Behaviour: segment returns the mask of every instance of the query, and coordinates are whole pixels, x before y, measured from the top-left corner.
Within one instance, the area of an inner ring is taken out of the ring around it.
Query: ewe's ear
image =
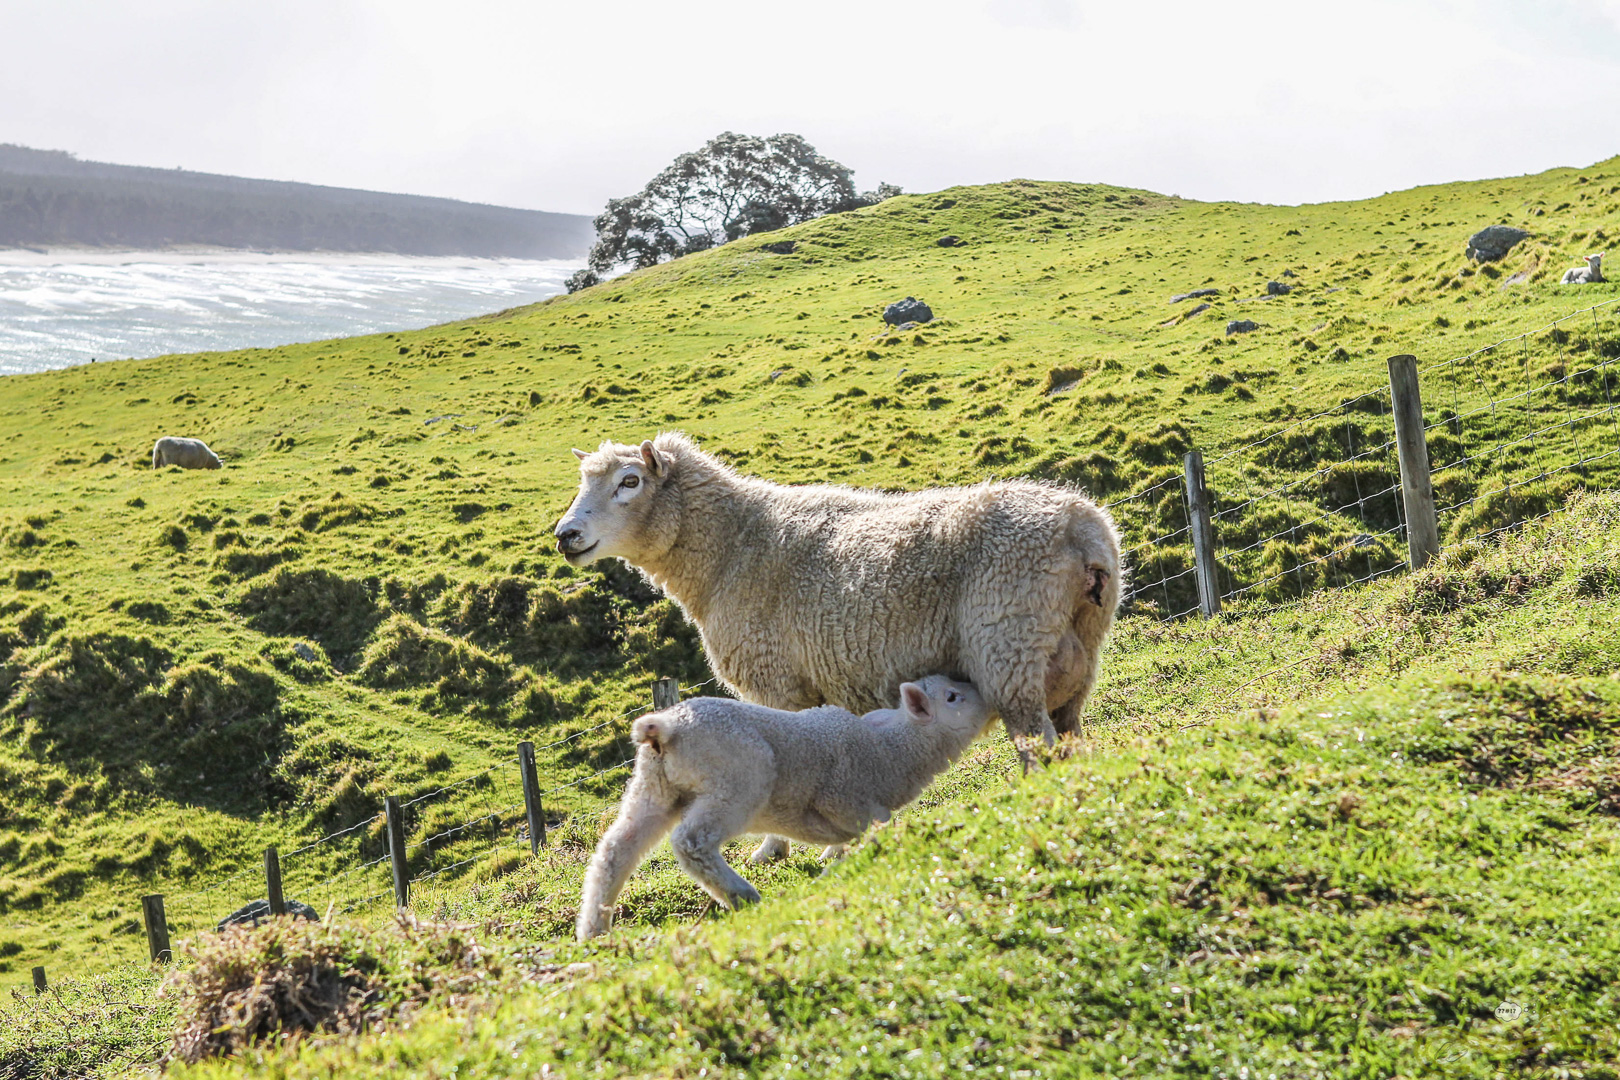
[[[920,685],[913,683],[906,683],[900,687],[902,709],[913,722],[926,723],[934,719],[934,703]]]
[[[573,448],[572,453],[580,460],[585,460],[589,455],[588,453],[577,448]]]
[[[642,459],[651,474],[655,476],[660,476],[664,473],[667,463],[666,458],[658,453],[651,441],[645,441],[641,444],[640,451]]]

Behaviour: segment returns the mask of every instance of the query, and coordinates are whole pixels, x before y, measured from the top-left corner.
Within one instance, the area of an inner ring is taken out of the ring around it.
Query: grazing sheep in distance
[[[1605,253],[1589,254],[1584,257],[1587,264],[1585,268],[1571,268],[1565,271],[1561,280],[1561,284],[1577,284],[1600,283],[1605,282],[1601,269],[1602,260]]]
[[[579,493],[555,531],[559,549],[573,566],[615,556],[636,567],[679,604],[699,629],[707,655],[719,678],[742,699],[789,711],[830,703],[859,713],[891,703],[901,683],[935,671],[959,675],[974,683],[1030,765],[1032,741],[1076,730],[1079,711],[1094,686],[1102,643],[1113,621],[1123,581],[1118,538],[1110,517],[1078,491],[1054,484],[1012,480],[907,493],[883,493],[830,485],[786,486],[739,474],[679,433],[665,433],[638,446],[606,442],[592,455],[576,449],[582,475]],[[786,846],[769,839],[757,857],[776,857]]]
[[[917,797],[930,780],[957,759],[989,721],[989,709],[972,687],[937,675],[900,686],[900,709],[877,710],[860,717],[830,705],[792,713],[722,698],[696,698],[636,720],[632,738],[638,745],[635,768],[614,823],[601,839],[586,873],[576,931],[582,942],[608,930],[619,892],[649,849],[674,827],[671,844],[678,862],[716,901],[731,909],[760,900],[757,890],[724,861],[720,847],[741,833],[765,831],[820,844],[843,844]]]
[[[152,466],[155,470],[170,464],[189,469],[219,469],[223,466],[220,458],[200,439],[166,436],[157,440],[152,450]]]

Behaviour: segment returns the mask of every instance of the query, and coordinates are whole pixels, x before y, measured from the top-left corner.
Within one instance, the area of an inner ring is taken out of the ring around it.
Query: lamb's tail
[[[647,746],[655,753],[661,754],[672,742],[676,734],[678,726],[672,710],[665,710],[641,717],[633,725],[631,734],[634,743]]]

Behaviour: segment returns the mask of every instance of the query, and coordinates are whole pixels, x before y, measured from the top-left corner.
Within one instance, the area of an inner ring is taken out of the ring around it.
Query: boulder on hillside
[[[1487,262],[1502,258],[1515,246],[1530,235],[1527,231],[1503,225],[1493,225],[1481,230],[1470,236],[1465,256],[1477,262]]]
[[[957,235],[947,235],[939,238],[936,242],[938,246],[947,248],[952,247],[961,246],[965,243]]]
[[[1231,336],[1236,334],[1252,332],[1259,329],[1259,324],[1251,320],[1232,320],[1227,323],[1226,328],[1226,335]]]
[[[1173,295],[1168,302],[1175,304],[1187,299],[1199,298],[1209,296],[1216,296],[1220,294],[1220,290],[1216,288],[1202,288],[1185,293]]]
[[[1207,303],[1201,303],[1191,309],[1186,313],[1185,318],[1191,318],[1211,308],[1211,305]]]
[[[238,909],[219,922],[216,929],[221,932],[231,925],[244,924],[257,925],[260,921],[271,918],[271,909],[267,899],[258,899]],[[298,901],[288,899],[285,903],[287,913],[292,916],[316,922],[320,922],[320,916],[311,906]]]
[[[923,302],[909,296],[903,300],[888,305],[884,312],[883,318],[885,323],[896,326],[906,323],[926,323],[934,317],[931,309]]]
[[[1278,296],[1285,295],[1292,291],[1293,286],[1276,281],[1269,281],[1266,286],[1266,292],[1268,296]]]

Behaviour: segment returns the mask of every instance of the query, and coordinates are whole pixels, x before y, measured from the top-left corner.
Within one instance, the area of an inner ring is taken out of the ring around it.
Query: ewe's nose
[[[555,532],[557,542],[559,550],[566,554],[575,550],[579,545],[582,539],[582,534],[578,529],[559,526]]]

